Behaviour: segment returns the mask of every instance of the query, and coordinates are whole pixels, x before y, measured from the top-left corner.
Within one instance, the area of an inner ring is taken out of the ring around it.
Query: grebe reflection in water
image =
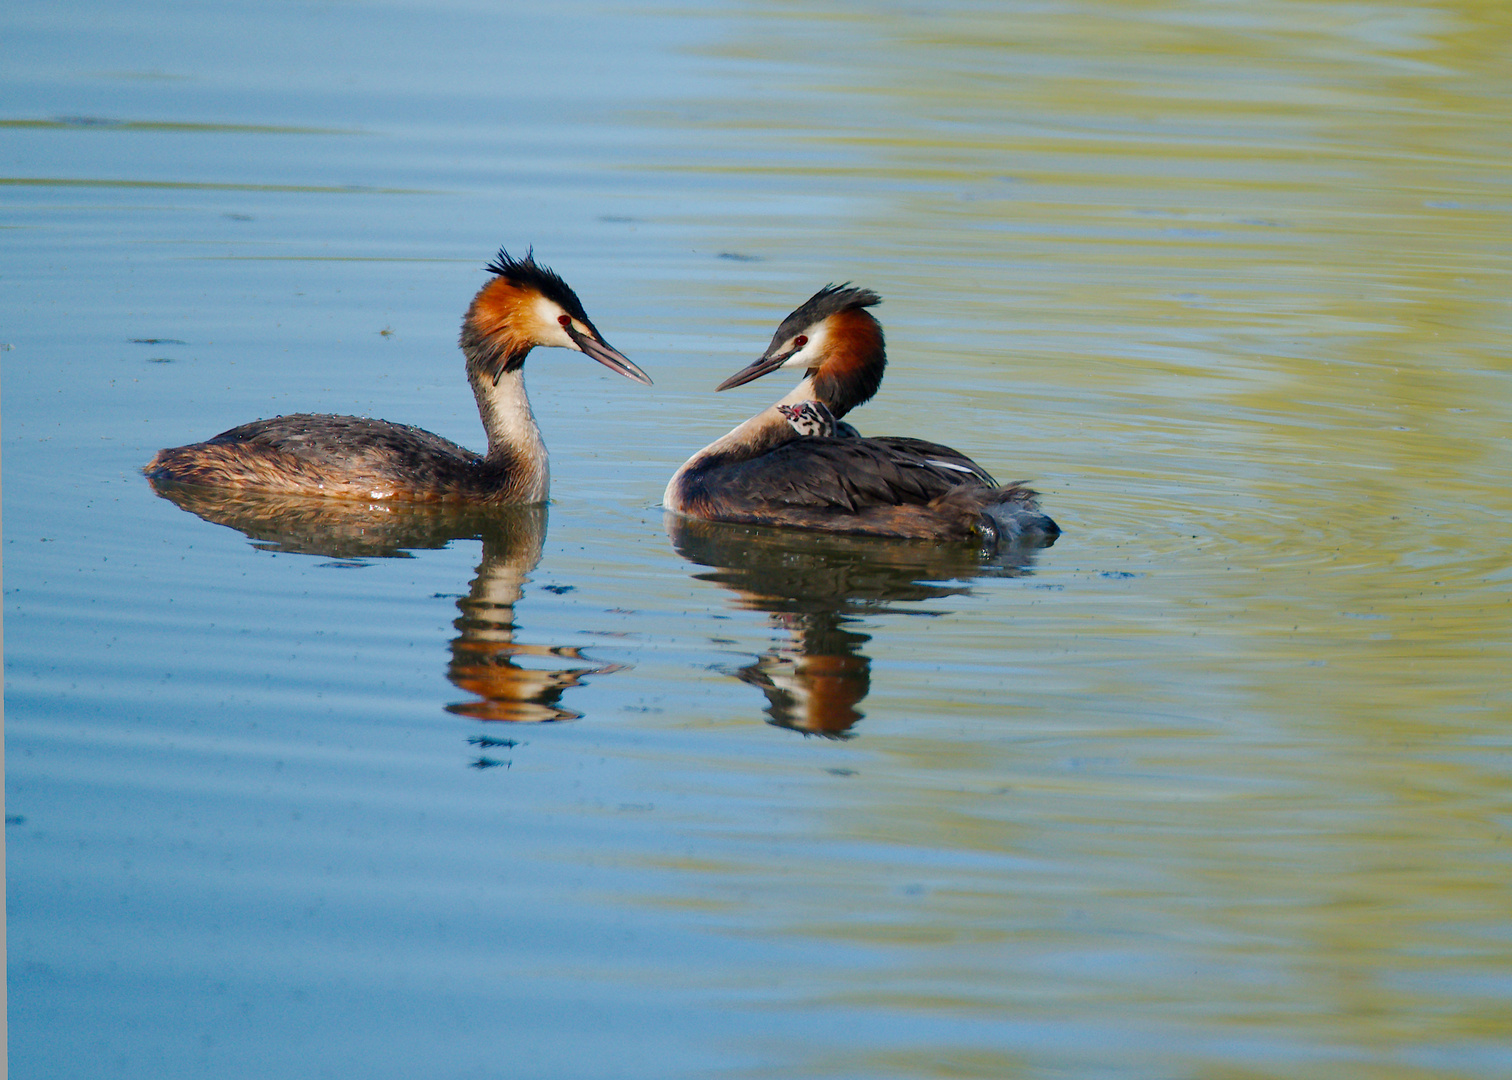
[[[410,557],[411,551],[443,548],[457,540],[482,540],[482,557],[467,593],[455,601],[460,611],[445,673],[453,684],[478,699],[445,705],[447,711],[480,720],[537,723],[580,719],[582,714],[562,705],[562,697],[588,677],[622,671],[626,665],[591,660],[574,647],[518,642],[515,607],[524,595],[526,583],[542,556],[547,520],[546,507],[485,507],[430,503],[375,503],[283,496],[153,481],[157,494],[205,520],[244,532],[260,550],[327,556],[351,562],[377,558]],[[485,746],[498,740],[479,738],[473,741]]]
[[[517,260],[504,251],[486,269],[495,275],[475,296],[464,319],[460,340],[468,378],[489,441],[483,456],[417,427],[366,418],[320,414],[297,414],[243,424],[203,442],[160,451],[144,469],[151,479],[273,493],[347,499],[532,504],[545,501],[550,486],[547,454],[525,391],[524,362],[535,346],[555,346],[579,351],[621,375],[650,385],[644,372],[603,340],[572,289],[555,273],[534,261],[532,252]]]
[[[1026,572],[1034,556],[1031,550],[1014,549],[985,560],[970,547],[826,534],[713,522],[667,513],[664,522],[677,553],[707,570],[696,572],[695,578],[716,583],[733,592],[737,608],[767,613],[778,638],[754,662],[729,671],[743,682],[759,687],[767,699],[766,712],[774,725],[830,738],[848,738],[871,688],[871,661],[862,648],[879,633],[877,617],[885,614],[935,615],[912,604],[970,593],[973,578],[1018,576]]]

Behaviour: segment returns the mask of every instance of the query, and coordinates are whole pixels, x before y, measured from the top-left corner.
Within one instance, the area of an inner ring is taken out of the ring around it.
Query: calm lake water
[[[294,3],[257,6],[14,1],[0,17],[0,190],[9,1051],[13,1077],[1031,1078],[1491,1078],[1512,1075],[1512,357],[1512,20],[1502,2],[1107,0],[1049,5]],[[757,356],[780,318],[827,281],[878,289],[893,362],[879,398],[851,417],[864,430],[949,441],[1006,479],[1032,479],[1066,533],[1053,548],[982,563],[958,551],[690,525],[665,518],[658,500],[679,462],[790,387],[783,375],[716,396],[712,386]],[[549,509],[489,515],[321,508],[153,488],[138,471],[154,451],[281,411],[377,415],[483,445],[455,340],[462,313],[500,245],[535,251],[572,283],[603,333],[657,381],[643,388],[558,349],[532,355],[529,386],[553,461]]]

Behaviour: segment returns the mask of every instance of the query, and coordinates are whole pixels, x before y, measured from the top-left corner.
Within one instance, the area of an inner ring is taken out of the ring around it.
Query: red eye
[[[805,335],[800,335],[795,338],[793,343],[795,349],[801,349],[808,343],[808,339]]]
[[[565,328],[570,327],[572,320],[570,316],[564,314],[564,315],[559,316],[558,320],[559,324]]]

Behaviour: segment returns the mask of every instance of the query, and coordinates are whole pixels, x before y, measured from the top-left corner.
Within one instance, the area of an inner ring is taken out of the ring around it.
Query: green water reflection
[[[730,105],[751,142],[749,159],[682,166],[697,176],[737,174],[853,199],[825,242],[836,273],[882,291],[893,364],[879,400],[851,418],[865,430],[946,438],[1001,474],[1031,476],[1068,534],[1041,571],[1062,593],[1001,592],[1006,612],[961,608],[928,628],[927,652],[949,672],[938,676],[869,624],[871,705],[897,723],[866,726],[877,759],[849,802],[817,828],[825,850],[774,886],[730,868],[770,932],[873,945],[895,960],[884,976],[835,974],[813,1003],[1052,1027],[1076,1015],[1085,1051],[965,1049],[972,1037],[813,1066],[818,1073],[1000,1076],[1110,1067],[1098,1036],[1139,1043],[1150,1075],[1449,1076],[1512,1068],[1506,892],[1512,854],[1505,841],[1512,699],[1512,499],[1507,494],[1507,304],[1509,21],[1502,6],[1110,3],[862,15],[846,8],[774,11],[717,57],[788,69],[785,112]],[[763,254],[788,273],[813,255],[812,236],[771,236],[755,215],[715,229],[718,246]],[[721,305],[779,308],[778,289],[763,282],[756,297],[719,294]],[[1242,1066],[1263,1032],[1293,1046]]]

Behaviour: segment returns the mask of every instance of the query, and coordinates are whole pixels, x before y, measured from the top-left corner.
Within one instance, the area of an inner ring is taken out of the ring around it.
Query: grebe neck
[[[501,368],[496,376],[469,364],[468,374],[488,441],[487,464],[508,468],[517,480],[522,502],[545,501],[549,487],[548,455],[526,393],[523,362]]]
[[[700,452],[695,458],[737,452],[755,456],[793,438],[796,434],[786,418],[778,409],[779,404],[790,406],[816,399],[813,375],[807,375],[789,394],[744,422]]]
[[[884,335],[880,324],[866,309],[854,308],[830,316],[824,328],[829,347],[817,369],[810,371],[804,382],[809,385],[808,397],[823,402],[837,420],[872,398],[879,388],[887,364]]]
[[[663,505],[669,509],[681,511],[684,505],[683,490],[686,479],[714,460],[743,460],[759,456],[779,445],[799,437],[784,414],[778,409],[778,405],[794,405],[815,399],[814,380],[811,375],[805,377],[789,394],[742,423],[692,456],[672,477],[664,493]]]

